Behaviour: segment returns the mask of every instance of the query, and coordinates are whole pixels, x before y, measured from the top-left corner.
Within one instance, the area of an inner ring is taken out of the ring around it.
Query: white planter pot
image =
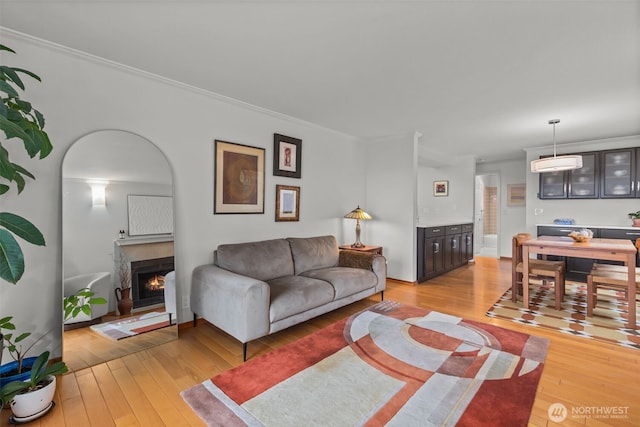
[[[29,421],[45,414],[53,405],[52,403],[56,388],[56,376],[50,375],[46,377],[51,381],[45,387],[28,393],[16,395],[10,403],[11,409],[14,415],[14,421],[23,422]]]

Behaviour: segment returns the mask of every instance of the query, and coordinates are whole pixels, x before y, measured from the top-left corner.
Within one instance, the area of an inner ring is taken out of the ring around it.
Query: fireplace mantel
[[[153,236],[131,237],[120,239],[114,240],[114,243],[118,246],[122,246],[137,245],[153,243],[169,242],[173,242],[174,239],[172,235],[164,235],[160,236]]]

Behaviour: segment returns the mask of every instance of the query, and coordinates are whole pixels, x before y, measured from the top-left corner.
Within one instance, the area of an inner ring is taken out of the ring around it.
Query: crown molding
[[[227,104],[263,114],[299,125],[307,126],[356,140],[362,140],[359,137],[285,114],[229,97],[191,85],[114,61],[76,49],[62,45],[5,27],[0,26],[0,35],[6,45],[6,38],[11,38],[77,58],[99,65],[164,84]]]

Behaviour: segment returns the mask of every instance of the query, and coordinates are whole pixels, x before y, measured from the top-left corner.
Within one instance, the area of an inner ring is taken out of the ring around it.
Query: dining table
[[[572,237],[556,236],[539,236],[523,242],[523,271],[529,271],[529,262],[531,254],[584,258],[599,260],[622,261],[628,269],[628,295],[635,295],[636,289],[636,259],[637,249],[631,240],[623,239],[614,239],[594,238],[583,241],[575,241]],[[529,274],[523,274],[523,306],[529,309]],[[628,318],[629,327],[635,329],[636,321],[636,308],[629,303]]]

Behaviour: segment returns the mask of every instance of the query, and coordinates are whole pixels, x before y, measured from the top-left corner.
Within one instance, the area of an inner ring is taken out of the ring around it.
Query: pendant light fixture
[[[553,157],[540,158],[531,162],[531,172],[535,173],[539,173],[559,171],[578,169],[582,167],[582,156],[578,155],[570,155],[556,156],[556,149],[555,125],[559,123],[560,119],[554,119],[547,122],[553,126],[553,149],[554,147]]]

